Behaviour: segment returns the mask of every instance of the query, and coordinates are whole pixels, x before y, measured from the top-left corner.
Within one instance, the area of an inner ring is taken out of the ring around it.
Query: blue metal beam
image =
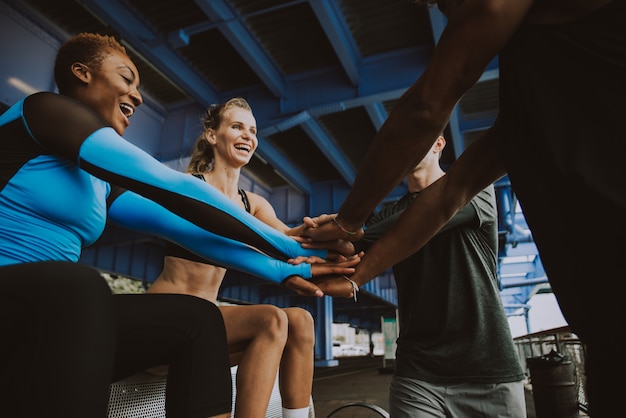
[[[344,18],[338,2],[327,0],[308,0],[311,6],[329,40],[347,75],[353,85],[358,85],[360,80],[359,72],[360,54]]]
[[[181,59],[144,21],[136,17],[128,7],[119,0],[81,0],[82,4],[91,11],[94,15],[102,18],[106,21],[129,42],[133,44],[133,48],[154,65],[154,69],[181,86],[184,91],[204,106],[214,103],[219,102],[219,94]]]
[[[507,257],[526,256],[538,256],[538,250],[534,242],[530,241],[528,242],[521,242],[514,246],[510,246],[507,253]]]
[[[378,102],[368,103],[364,105],[365,109],[369,116],[377,132],[381,128],[388,116],[387,112],[385,108],[382,103]]]
[[[292,187],[300,192],[309,195],[313,194],[313,188],[311,182],[279,151],[267,140],[264,140],[259,133],[259,147],[257,148],[256,155],[264,161],[271,164],[277,174],[287,181]]]
[[[398,301],[397,294],[397,289],[392,271],[388,269],[388,271],[378,276],[361,287],[361,291],[367,292],[376,297],[392,305],[397,306]]]
[[[332,348],[332,334],[333,312],[333,298],[326,296],[315,300],[317,304],[315,319],[315,333],[316,337],[315,346],[315,356],[318,360],[315,361],[315,365],[319,367],[330,367],[338,365],[338,361],[333,359]]]
[[[458,105],[454,107],[451,113],[450,118],[448,123],[450,132],[449,138],[446,138],[446,140],[451,142],[454,150],[455,159],[458,159],[465,149],[464,139],[463,136],[463,132],[459,124],[459,110]]]
[[[449,125],[451,133],[451,138],[447,138],[452,141],[454,147],[455,155],[458,158],[465,148],[463,136],[465,132],[476,130],[483,130],[489,128],[493,123],[495,119],[495,115],[487,115],[483,118],[479,119],[466,120],[462,118],[457,104],[453,110],[450,118]],[[438,8],[434,7],[429,10],[429,14],[434,42],[437,44],[445,27],[447,20]],[[498,59],[496,58],[490,62],[482,75],[477,82],[481,82],[498,78],[499,76]]]
[[[434,7],[429,9],[429,15],[431,26],[431,30],[433,35],[434,43],[437,44],[446,25],[447,20],[441,12],[438,7]]]
[[[288,94],[280,110],[281,114],[268,114],[257,117],[257,124],[261,127],[260,133],[273,130],[275,126],[301,117],[301,112],[306,112],[313,117],[361,106],[371,105],[382,101],[397,99],[411,86],[423,71],[425,67],[424,62],[430,55],[431,48],[412,48],[390,54],[382,54],[376,57],[368,58],[361,67],[362,75],[361,87],[357,89],[347,84],[344,77],[327,70],[312,73],[307,76],[291,81]],[[390,68],[394,68],[394,76],[390,78],[388,73]],[[281,115],[288,115],[281,119]]]
[[[430,48],[417,48],[369,58],[360,67],[360,88],[347,81],[344,73],[329,76],[327,69],[290,81],[288,92],[281,76],[240,20],[241,16],[236,15],[225,1],[196,0],[200,7],[211,17],[219,21],[215,23],[231,41],[252,65],[266,85],[280,100],[272,107],[277,112],[269,117],[270,121],[259,118],[259,126],[270,130],[289,117],[282,115],[309,110],[312,117],[324,107],[371,105],[379,101],[397,98],[413,83],[423,70],[423,62],[430,54]],[[173,81],[180,84],[183,90],[204,106],[220,101],[220,97],[233,96],[241,92],[226,92],[219,94],[179,57],[172,48],[147,25],[118,0],[83,0],[84,4],[96,15],[104,17],[122,36],[135,44],[138,53],[154,63],[156,68]],[[326,25],[340,19],[335,5],[314,2],[313,8],[326,20]],[[176,39],[178,44],[186,44],[189,34],[184,31],[168,35],[169,40]],[[352,49],[351,41],[345,36],[341,41],[344,48]],[[255,101],[255,96],[264,94],[254,90],[248,101]],[[302,189],[309,189],[300,181],[293,181]],[[352,72],[349,68],[354,64],[346,65],[345,60],[343,71]],[[394,68],[394,77],[388,77],[388,68]],[[282,170],[285,164],[273,164]],[[312,91],[310,85],[320,86]],[[341,37],[338,31],[332,37]],[[266,159],[271,159],[270,150]],[[264,96],[261,101],[268,102]]]
[[[497,116],[497,113],[486,112],[480,116],[472,115],[472,118],[458,118],[457,123],[460,131],[464,132],[479,131],[486,130],[492,126]]]
[[[459,120],[460,120],[458,104],[457,104],[452,111],[450,117],[448,125],[449,125],[450,134],[446,141],[450,141],[453,147],[455,157],[458,158],[465,149],[463,135],[463,131],[459,125]],[[433,35],[434,43],[437,44],[446,25],[447,20],[438,7],[434,7],[429,10],[429,15],[431,24],[431,28]]]
[[[527,286],[532,286],[540,284],[544,284],[549,282],[547,276],[542,277],[525,279],[511,282],[507,282],[502,284],[502,288],[513,288]]]
[[[313,119],[309,118],[301,124],[302,129],[304,130],[317,146],[320,150],[329,160],[348,184],[352,184],[356,176],[356,172],[355,169],[342,151],[338,148],[336,144]]]
[[[218,28],[268,88],[276,97],[285,97],[285,82],[282,75],[274,63],[267,55],[263,49],[249,32],[246,26],[242,23],[241,19],[224,0],[196,0],[196,4],[202,9],[207,16],[218,23]]]

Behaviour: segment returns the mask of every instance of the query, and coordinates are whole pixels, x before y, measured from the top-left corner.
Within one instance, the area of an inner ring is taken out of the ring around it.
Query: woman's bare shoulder
[[[267,199],[260,195],[254,192],[246,191],[247,198],[250,204],[251,212],[252,213],[259,209],[265,209],[268,207],[272,207],[270,203]]]

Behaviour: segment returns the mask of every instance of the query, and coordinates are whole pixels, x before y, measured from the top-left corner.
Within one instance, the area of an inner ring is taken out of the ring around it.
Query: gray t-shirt
[[[502,383],[522,380],[524,376],[502,304],[497,281],[497,212],[493,185],[481,192],[452,218],[437,235],[418,252],[395,265],[393,269],[398,291],[399,319],[399,332],[395,375],[415,378],[435,383]],[[418,193],[411,193],[388,205],[368,221],[363,239],[357,243],[357,248],[365,250],[386,232]]]

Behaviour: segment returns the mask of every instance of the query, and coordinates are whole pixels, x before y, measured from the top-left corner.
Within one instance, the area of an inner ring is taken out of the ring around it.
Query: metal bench
[[[108,418],[165,418],[165,398],[166,376],[141,373],[121,381],[114,383],[110,386]],[[282,411],[281,398],[276,379],[272,392],[265,418],[282,418]],[[233,411],[236,395],[236,376],[237,366],[231,368],[233,387]],[[311,400],[309,418],[315,418],[313,404]]]

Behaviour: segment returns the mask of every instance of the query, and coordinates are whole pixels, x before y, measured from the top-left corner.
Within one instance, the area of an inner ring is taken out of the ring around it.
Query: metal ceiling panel
[[[376,133],[376,130],[370,116],[364,107],[355,107],[342,112],[330,113],[319,118],[320,123],[332,138],[337,138],[337,144],[348,160],[355,171],[359,166]]]
[[[161,1],[147,0],[128,0],[128,4],[132,6],[133,10],[149,23],[157,32],[165,34],[179,30],[180,29],[204,22],[208,19],[194,0]]]
[[[339,62],[332,48],[312,10],[307,2],[298,2],[290,6],[276,9],[263,13],[257,13],[244,19],[267,53],[280,69],[285,77],[300,73],[313,71],[330,66],[338,66]]]
[[[367,57],[395,50],[433,44],[433,38],[428,11],[425,7],[419,6],[413,1],[403,0],[342,0],[340,3],[348,24],[363,57]]]
[[[268,138],[283,154],[291,156],[291,159],[296,167],[314,182],[335,180],[341,177],[339,173],[322,152],[311,140],[304,130],[300,126],[296,126],[286,131],[276,133]]]
[[[191,65],[219,91],[225,91],[262,83],[255,73],[219,30],[214,29],[192,35],[188,46],[181,47],[179,51],[187,61]]]
[[[318,168],[324,172],[307,175],[309,182],[332,177],[350,182],[369,144],[399,95],[419,75],[420,67],[407,62],[418,58],[420,47],[424,53],[432,48],[433,38],[429,11],[406,0],[281,1],[277,0],[185,0],[158,2],[143,0],[86,0],[79,4],[70,0],[60,0],[53,3],[43,0],[25,0],[28,5],[69,34],[87,30],[119,36],[140,69],[143,91],[165,108],[176,103],[195,100],[204,106],[236,94],[244,89],[260,88],[276,98],[278,112],[258,118],[259,130],[269,129],[270,136],[278,130],[267,123],[276,125],[304,111],[321,127],[324,135],[315,135],[318,130],[303,125],[298,132],[299,143],[311,132],[307,162],[315,161],[314,155],[319,155]],[[490,121],[497,106],[497,79],[479,84],[460,101],[460,121],[467,131],[475,131]],[[280,156],[271,150],[263,155],[263,145],[258,151],[266,162],[249,168],[251,172],[259,170],[258,176],[269,184],[277,184],[275,169],[281,172],[278,176],[294,183],[297,176],[289,167],[306,167],[299,154],[283,144],[279,148]],[[384,89],[393,89],[392,97],[384,98]],[[387,77],[392,67],[396,77]],[[328,143],[337,145],[330,153]],[[246,97],[254,103],[256,97]]]

